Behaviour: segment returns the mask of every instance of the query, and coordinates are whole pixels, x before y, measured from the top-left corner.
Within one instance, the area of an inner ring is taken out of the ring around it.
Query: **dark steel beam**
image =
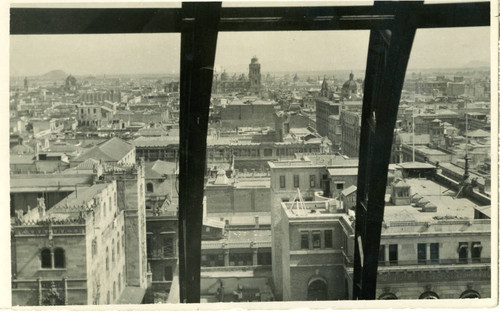
[[[179,168],[179,276],[181,302],[188,303],[200,303],[200,296],[201,236],[203,212],[204,180],[206,169],[206,144],[213,71],[217,39],[221,2],[213,2],[197,3],[189,2],[183,4],[183,25],[181,35],[181,65],[180,88],[180,125]]]
[[[371,300],[375,299],[379,251],[382,225],[384,214],[387,179],[393,136],[404,79],[417,26],[417,18],[415,14],[423,2],[412,1],[395,3],[396,13],[394,23],[388,31],[372,30],[370,36],[363,105],[360,142],[355,232],[355,252],[353,282],[353,299]],[[376,3],[375,5],[388,5],[385,3]]]
[[[10,34],[93,34],[116,33],[173,33],[181,31],[181,15],[182,9],[172,8],[128,8],[124,9],[108,8],[91,9],[87,8],[61,9],[51,8],[11,8]],[[389,5],[380,10],[375,6],[310,7],[222,8],[218,31],[288,31],[311,30],[354,30],[387,29],[389,24],[394,21],[394,11],[393,6]],[[463,27],[478,26],[490,26],[490,2],[479,2],[477,3],[452,3],[424,5],[414,11],[417,28]]]

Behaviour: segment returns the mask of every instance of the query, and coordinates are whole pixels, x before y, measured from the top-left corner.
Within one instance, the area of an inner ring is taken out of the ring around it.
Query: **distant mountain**
[[[489,62],[485,61],[478,60],[474,60],[467,63],[462,67],[467,68],[475,68],[486,67],[490,67],[490,66]]]
[[[69,75],[62,70],[53,70],[49,72],[48,72],[43,75],[40,76],[40,78],[54,80],[64,80]]]

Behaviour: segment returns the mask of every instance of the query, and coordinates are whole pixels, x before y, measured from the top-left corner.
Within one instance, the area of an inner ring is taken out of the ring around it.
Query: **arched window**
[[[119,273],[118,276],[118,292],[122,291],[121,290],[121,273]]]
[[[154,188],[152,183],[150,182],[148,183],[147,184],[147,192],[154,192]]]
[[[64,249],[60,248],[56,248],[54,251],[54,267],[57,268],[64,268],[65,266],[65,253]]]
[[[44,248],[41,252],[41,267],[44,268],[52,268],[52,257],[50,249],[46,248]]]
[[[113,282],[113,301],[117,300],[116,299],[116,282]]]
[[[118,236],[116,245],[117,251],[117,257],[120,257],[120,239]]]
[[[106,271],[109,271],[109,249],[110,248],[106,247]]]
[[[473,290],[466,290],[460,295],[460,299],[477,299],[481,298],[479,293],[477,291]]]
[[[429,291],[425,291],[427,292],[422,293],[419,298],[420,299],[439,299],[439,297],[435,292]]]

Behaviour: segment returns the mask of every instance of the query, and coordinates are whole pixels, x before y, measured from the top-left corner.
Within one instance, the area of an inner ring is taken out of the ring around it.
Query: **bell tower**
[[[249,65],[249,79],[250,85],[249,92],[251,93],[255,93],[260,94],[261,88],[261,81],[260,64],[257,57],[255,56],[251,59],[251,63]]]

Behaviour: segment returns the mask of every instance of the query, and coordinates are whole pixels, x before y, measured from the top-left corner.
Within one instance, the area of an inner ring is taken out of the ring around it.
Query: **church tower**
[[[261,81],[260,64],[257,57],[255,56],[251,59],[251,63],[249,65],[249,77],[250,85],[249,92],[254,93],[260,94],[261,88]]]

